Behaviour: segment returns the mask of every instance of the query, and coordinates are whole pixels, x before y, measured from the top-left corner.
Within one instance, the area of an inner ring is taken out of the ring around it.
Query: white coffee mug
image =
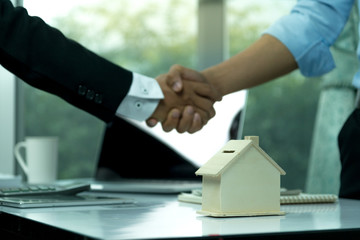
[[[23,170],[27,178],[27,183],[37,184],[50,183],[54,182],[57,178],[58,152],[58,137],[39,137],[26,137],[24,141],[20,142],[15,145],[14,152],[16,158],[19,164]],[[25,148],[26,162],[20,152],[21,148]]]

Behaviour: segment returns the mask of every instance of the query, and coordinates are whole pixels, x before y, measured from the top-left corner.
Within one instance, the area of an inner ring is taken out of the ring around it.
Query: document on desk
[[[91,195],[86,195],[86,193],[81,194],[73,195],[47,195],[29,196],[7,197],[0,197],[0,205],[5,206],[20,208],[33,208],[56,207],[84,206],[109,205],[123,205],[127,204],[131,206],[136,202],[131,199],[116,197],[111,197]]]
[[[293,204],[313,204],[330,203],[334,203],[338,201],[338,196],[333,194],[308,194],[300,192],[296,190],[289,190],[281,192],[280,200],[280,204],[282,205]],[[190,193],[182,193],[178,195],[178,200],[182,202],[185,202],[198,204],[202,204],[202,191],[200,190],[194,190]]]

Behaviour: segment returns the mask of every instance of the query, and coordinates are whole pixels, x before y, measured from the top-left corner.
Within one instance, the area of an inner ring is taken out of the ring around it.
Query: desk
[[[360,201],[341,199],[335,204],[301,205],[282,205],[281,210],[286,212],[286,216],[247,217],[231,218],[212,218],[199,215],[195,212],[200,209],[200,205],[178,202],[176,195],[151,195],[129,194],[116,194],[124,197],[136,199],[136,204],[129,206],[106,206],[20,209],[5,207],[0,207],[1,237],[11,232],[13,238],[32,235],[36,240],[42,236],[47,239],[52,239],[56,236],[63,239],[139,239],[202,238],[200,237],[226,239],[255,239],[309,239],[313,238],[322,239],[338,237],[342,239],[348,239],[352,236],[360,240]]]

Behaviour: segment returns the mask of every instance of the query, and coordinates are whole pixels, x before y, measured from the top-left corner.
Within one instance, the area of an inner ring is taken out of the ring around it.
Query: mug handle
[[[26,148],[26,144],[23,140],[23,142],[20,142],[15,145],[14,152],[16,159],[21,167],[27,176],[28,174],[28,167],[25,163],[24,159],[21,155],[19,150],[20,150],[21,146],[22,147]]]

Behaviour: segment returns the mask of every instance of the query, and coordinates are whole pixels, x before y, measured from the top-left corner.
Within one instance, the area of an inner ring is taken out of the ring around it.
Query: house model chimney
[[[257,136],[245,136],[245,138],[243,139],[247,140],[251,140],[253,143],[254,144],[257,146],[259,146],[259,137]]]

